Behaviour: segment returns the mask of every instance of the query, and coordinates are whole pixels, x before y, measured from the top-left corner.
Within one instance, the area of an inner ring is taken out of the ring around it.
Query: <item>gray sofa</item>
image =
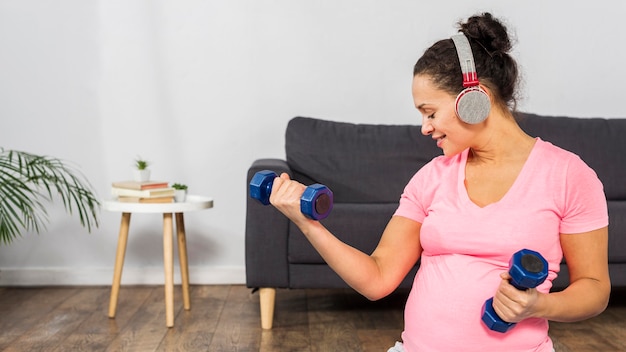
[[[330,216],[321,221],[343,241],[368,253],[374,249],[385,226],[395,210],[402,190],[412,175],[420,168],[441,152],[430,138],[421,134],[419,125],[380,125],[344,123],[304,117],[296,117],[288,122],[285,137],[286,160],[273,158],[255,160],[249,168],[247,176],[248,183],[257,171],[269,169],[279,174],[284,172],[305,184],[323,183],[334,192],[334,207]],[[324,262],[296,226],[271,206],[264,206],[248,196],[247,204],[245,248],[247,287],[260,289],[262,328],[271,329],[276,288],[343,288],[348,287]],[[626,286],[626,119],[578,118],[546,116],[518,113],[518,120],[523,129],[531,135],[540,137],[577,154],[596,171],[604,186],[609,208],[609,264],[613,286]],[[566,263],[562,263],[562,272],[555,282],[555,290],[567,285],[568,279]],[[417,265],[399,287],[410,287]]]

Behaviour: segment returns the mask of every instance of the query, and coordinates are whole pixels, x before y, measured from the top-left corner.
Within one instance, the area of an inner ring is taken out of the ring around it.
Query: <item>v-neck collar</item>
[[[472,208],[481,209],[488,209],[502,204],[506,204],[508,198],[512,197],[511,194],[515,194],[518,188],[523,186],[522,185],[526,182],[528,173],[532,170],[534,163],[534,156],[535,152],[539,147],[541,140],[539,137],[535,137],[535,142],[525,162],[510,188],[507,191],[498,201],[490,203],[484,206],[480,206],[472,201],[465,186],[466,169],[469,153],[469,148],[463,151],[460,156],[461,160],[458,172],[458,180],[457,184],[458,188],[458,193],[462,201]]]

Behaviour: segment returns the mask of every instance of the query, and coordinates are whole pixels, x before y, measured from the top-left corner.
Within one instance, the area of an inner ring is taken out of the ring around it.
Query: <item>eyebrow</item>
[[[427,103],[423,103],[419,105],[416,108],[421,111],[423,111],[424,106],[428,105]]]

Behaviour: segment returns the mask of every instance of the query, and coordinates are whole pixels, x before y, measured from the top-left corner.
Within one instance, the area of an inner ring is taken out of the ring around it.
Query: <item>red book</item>
[[[151,189],[164,188],[168,187],[168,182],[162,181],[145,181],[141,182],[135,181],[120,181],[118,182],[113,182],[112,185],[113,187],[118,188],[134,190],[144,190]]]

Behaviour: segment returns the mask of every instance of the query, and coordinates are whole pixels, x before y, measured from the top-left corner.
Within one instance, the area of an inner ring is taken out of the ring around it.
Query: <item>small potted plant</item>
[[[135,161],[135,169],[133,170],[134,180],[138,182],[142,182],[147,181],[150,179],[150,169],[147,168],[150,164],[147,160],[143,159],[139,156]]]
[[[175,202],[184,202],[186,199],[187,192],[188,186],[184,184],[179,183],[175,183],[172,185],[172,189],[173,187],[175,191],[174,199],[175,197]]]

